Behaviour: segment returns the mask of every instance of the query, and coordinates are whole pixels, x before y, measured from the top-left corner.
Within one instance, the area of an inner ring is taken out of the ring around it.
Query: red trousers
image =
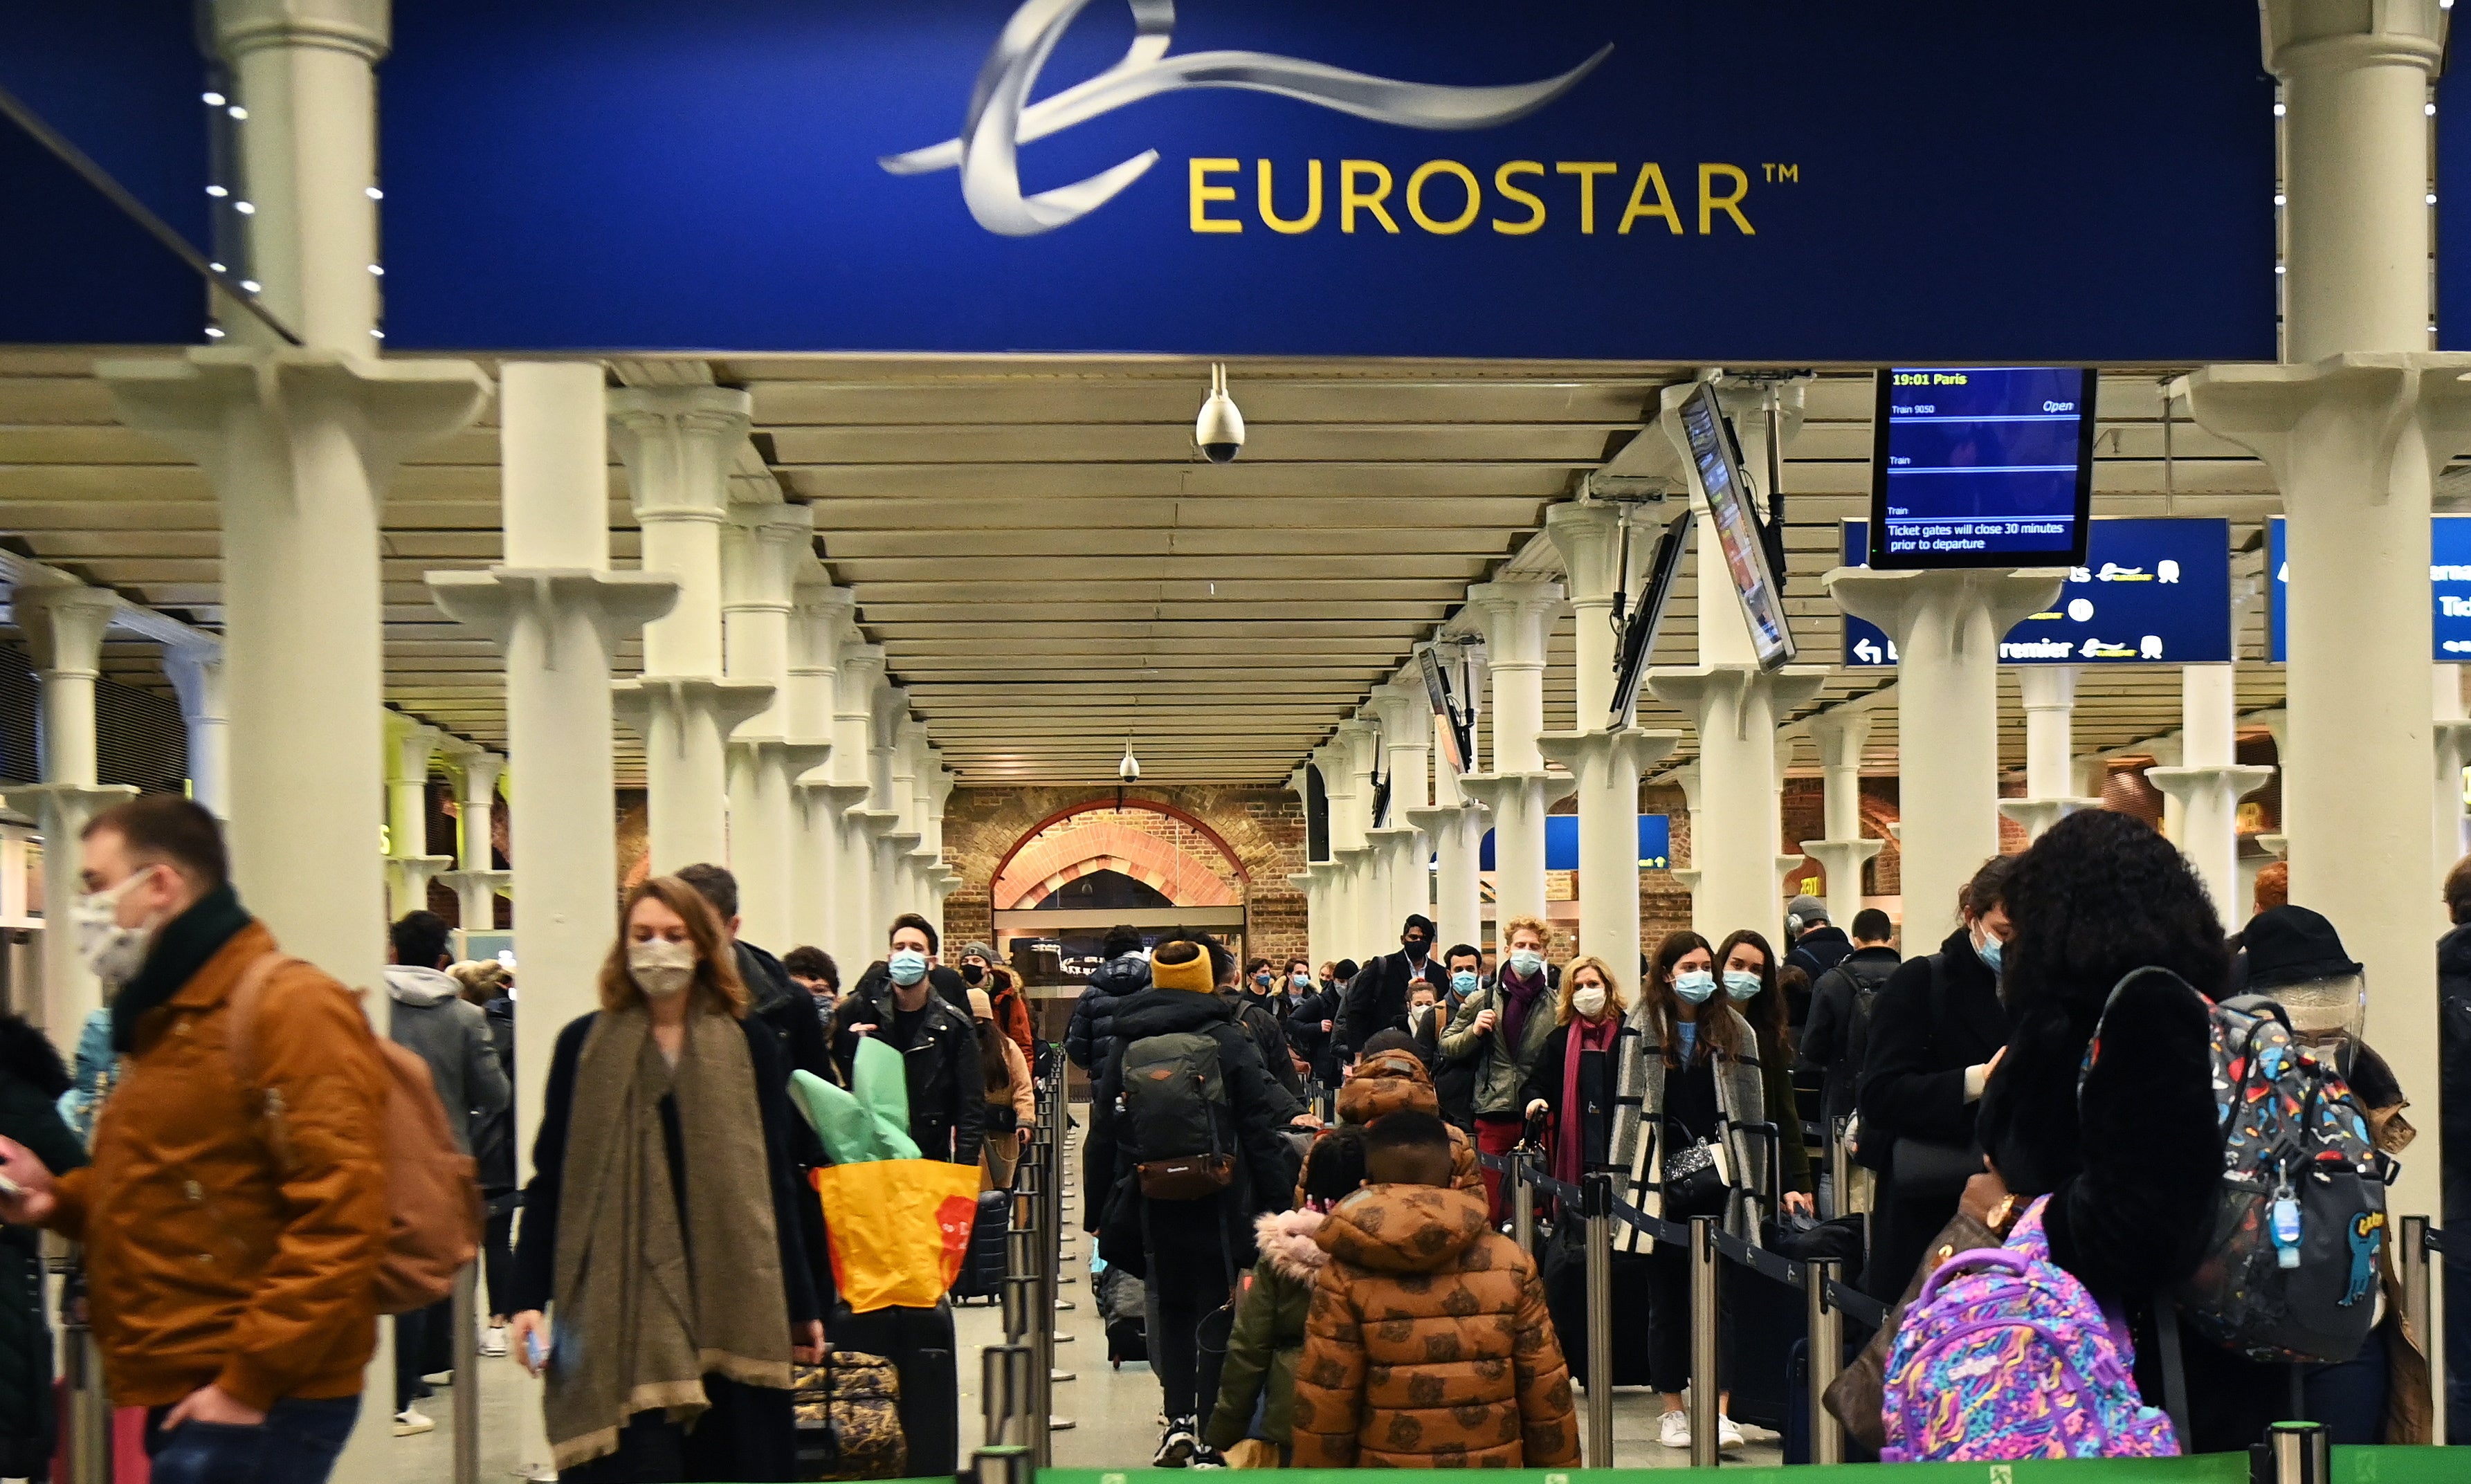
[[[1475,1118],[1475,1143],[1481,1153],[1505,1156],[1518,1143],[1524,1120],[1518,1115],[1479,1115]],[[1496,1228],[1511,1215],[1503,1192],[1503,1178],[1500,1172],[1486,1166],[1482,1169],[1491,1224]]]

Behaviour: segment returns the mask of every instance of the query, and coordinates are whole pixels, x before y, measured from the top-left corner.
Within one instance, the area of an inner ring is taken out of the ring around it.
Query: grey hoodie
[[[459,988],[450,977],[436,970],[406,965],[389,965],[384,970],[390,999],[389,1037],[424,1058],[459,1150],[471,1152],[471,1126],[502,1111],[509,1102],[509,1087],[491,1047],[484,1012],[459,999]]]

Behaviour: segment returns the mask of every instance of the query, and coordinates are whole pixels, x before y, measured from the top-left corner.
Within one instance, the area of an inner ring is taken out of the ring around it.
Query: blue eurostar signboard
[[[1579,857],[1579,821],[1576,815],[1554,815],[1546,817],[1546,870],[1576,870]],[[1638,816],[1638,864],[1640,869],[1670,869],[1670,817],[1664,814],[1642,814]],[[1494,833],[1489,829],[1483,836],[1480,849],[1480,870],[1495,870]]]
[[[2437,664],[2471,664],[2471,516],[2435,516],[2431,524],[2432,661]],[[2269,577],[2269,660],[2274,663],[2285,663],[2288,569],[2287,523],[2284,517],[2272,516],[2267,522],[2267,555]]]
[[[2233,658],[2227,522],[2220,519],[2098,519],[2090,522],[2086,566],[2071,569],[2056,606],[2019,621],[2000,641],[2000,663],[2092,665],[2227,663]],[[1847,615],[1843,664],[1860,669],[1895,664],[1894,645],[1875,624]],[[1864,565],[1868,547],[1867,521],[1845,521],[1842,546],[1846,565]]]
[[[1726,7],[1663,0],[1436,0],[1407,8],[1383,0],[426,0],[397,8],[381,110],[388,345],[393,349],[1184,353],[2026,364],[2270,360],[2274,353],[2272,95],[2251,10],[2125,0],[2027,8],[1926,0],[1882,9],[1806,0]]]

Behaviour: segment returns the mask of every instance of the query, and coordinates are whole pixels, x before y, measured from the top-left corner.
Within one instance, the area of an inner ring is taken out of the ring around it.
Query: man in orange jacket
[[[84,896],[64,915],[90,968],[118,990],[111,1001],[113,1042],[127,1068],[96,1122],[92,1166],[55,1177],[26,1148],[0,1138],[0,1168],[18,1190],[0,1193],[0,1219],[46,1226],[86,1245],[91,1320],[115,1402],[150,1408],[148,1445],[159,1475],[191,1479],[248,1478],[267,1484],[322,1484],[352,1429],[376,1336],[372,1284],[390,1232],[381,1125],[388,1080],[371,1030],[354,995],[319,969],[276,958],[247,1025],[248,1080],[235,1062],[228,1001],[253,966],[278,953],[271,933],[238,904],[216,820],[188,800],[147,794],[96,816],[82,839]]]

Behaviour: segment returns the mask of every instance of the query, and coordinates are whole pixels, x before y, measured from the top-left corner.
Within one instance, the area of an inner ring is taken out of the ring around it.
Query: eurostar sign
[[[2231,9],[2106,0],[2034,9],[1928,0],[1884,10],[1804,1],[1730,8],[1644,0],[1435,0],[1408,9],[1384,0],[734,0],[718,7],[681,0],[428,0],[399,9],[382,104],[388,346],[396,349],[1090,352],[1821,362],[2173,362],[2271,358],[2274,349],[2271,98],[2251,19]]]

